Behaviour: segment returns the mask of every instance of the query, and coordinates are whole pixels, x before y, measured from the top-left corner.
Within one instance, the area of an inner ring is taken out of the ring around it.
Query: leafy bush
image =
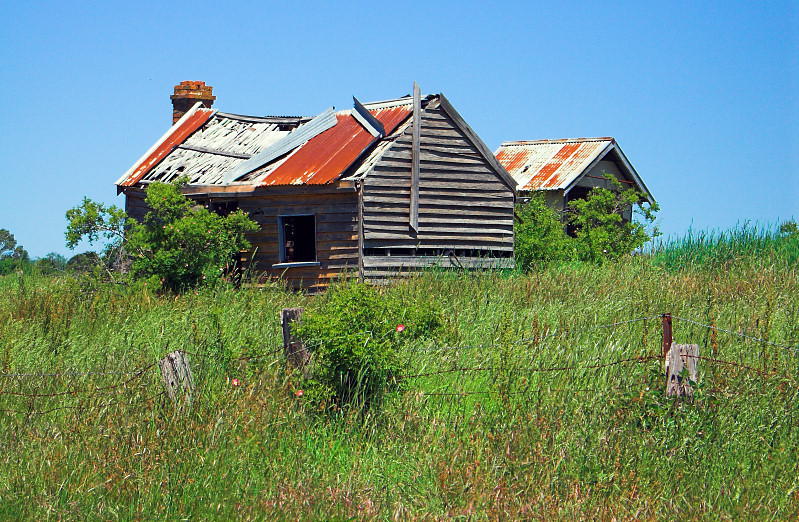
[[[608,258],[617,258],[641,247],[659,234],[657,227],[653,226],[655,215],[659,208],[657,204],[649,204],[643,194],[634,189],[624,189],[619,181],[608,173],[604,176],[611,184],[613,189],[594,188],[585,199],[570,200],[569,221],[576,229],[576,242],[580,259],[599,263]],[[640,217],[640,221],[625,221],[621,215],[629,209]]]
[[[434,334],[441,324],[440,314],[428,305],[416,304],[411,307],[403,307],[401,302],[367,284],[348,279],[334,284],[304,312],[301,324],[296,326],[295,333],[302,339],[312,356],[311,373],[303,391],[306,399],[340,407],[353,404],[369,408],[379,404],[386,390],[399,385],[406,368],[405,360],[399,355],[401,346],[413,339]]]
[[[658,208],[657,204],[650,205],[643,194],[633,189],[624,189],[612,175],[606,175],[606,179],[611,183],[612,189],[595,188],[583,199],[572,200],[563,214],[548,206],[543,193],[533,194],[528,203],[517,206],[516,213],[519,221],[515,230],[515,261],[520,268],[527,270],[533,266],[555,261],[570,261],[575,259],[597,263],[630,253],[660,234],[653,224]],[[622,214],[630,210],[639,217],[638,221],[625,221]],[[566,233],[564,221],[575,228],[575,238]]]
[[[67,259],[62,255],[55,252],[50,252],[45,257],[37,259],[35,263],[36,268],[43,274],[53,274],[65,271],[67,263]]]
[[[519,221],[516,226],[514,251],[517,266],[528,271],[533,265],[559,260],[567,260],[575,257],[575,247],[573,239],[566,234],[560,214],[554,209],[546,204],[544,193],[534,193],[527,203],[517,205],[516,212]]]
[[[124,211],[114,206],[108,207],[85,198],[82,205],[67,211],[68,226],[66,234],[68,248],[73,248],[85,237],[91,244],[103,237],[111,242],[112,249],[124,248],[132,260],[130,268],[136,278],[149,278],[167,288],[174,290],[214,282],[220,278],[236,253],[251,246],[244,236],[246,232],[255,230],[259,227],[240,210],[223,217],[195,205],[181,193],[178,184],[153,183],[147,188],[145,201],[150,208],[142,223],[129,218]]]

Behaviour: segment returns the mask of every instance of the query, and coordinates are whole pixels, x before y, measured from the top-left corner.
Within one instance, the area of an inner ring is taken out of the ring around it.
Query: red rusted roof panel
[[[133,186],[151,169],[156,165],[173,150],[176,146],[181,144],[192,134],[206,123],[215,112],[214,110],[201,108],[197,110],[192,114],[177,127],[173,127],[170,134],[147,157],[140,161],[131,173],[119,186]]]
[[[505,168],[510,173],[523,167],[527,158],[527,154],[523,151],[514,151],[507,149],[501,149],[496,155],[498,160]]]
[[[279,185],[298,185],[302,184],[315,185],[329,183],[336,179],[350,167],[372,143],[378,140],[364,129],[349,113],[336,114],[337,120],[336,125],[311,139],[290,156],[280,165],[263,179],[261,184],[266,186]],[[391,134],[413,111],[409,104],[392,107],[377,109],[370,111],[384,126],[387,135]]]
[[[509,142],[502,145],[496,154],[498,160],[518,183],[520,190],[551,190],[564,188],[583,172],[608,145],[613,142],[613,138],[582,138],[573,140],[542,140],[523,142]]]

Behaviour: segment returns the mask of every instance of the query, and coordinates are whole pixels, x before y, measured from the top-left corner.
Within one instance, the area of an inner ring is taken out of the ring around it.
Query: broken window
[[[294,216],[279,216],[279,232],[280,254],[280,263],[316,262],[315,219],[315,215],[296,215]]]

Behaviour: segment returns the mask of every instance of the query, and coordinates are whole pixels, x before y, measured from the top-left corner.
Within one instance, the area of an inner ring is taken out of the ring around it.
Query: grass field
[[[5,276],[0,285],[0,519],[327,519],[331,518],[596,519],[796,519],[799,515],[799,239],[745,227],[723,234],[695,234],[657,246],[650,253],[596,266],[583,264],[549,265],[529,274],[430,272],[381,289],[386,298],[411,308],[423,303],[439,309],[444,324],[437,339],[419,339],[404,345],[410,375],[377,410],[323,413],[296,393],[304,382],[284,369],[278,314],[282,307],[310,305],[313,299],[278,287],[204,289],[179,295],[155,295],[143,286],[108,285],[77,277]],[[675,342],[700,344],[699,378],[693,403],[664,397],[660,313],[673,313]],[[177,409],[164,396],[156,361],[176,348],[189,353],[197,387],[192,408]]]

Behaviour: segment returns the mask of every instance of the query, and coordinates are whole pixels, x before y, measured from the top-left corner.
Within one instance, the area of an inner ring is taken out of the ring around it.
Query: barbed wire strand
[[[770,341],[752,336],[751,336],[716,326],[708,325],[684,318],[678,317],[672,315],[672,319],[682,321],[702,327],[730,334],[751,340],[756,342],[763,343],[780,348],[790,350],[795,354],[799,354],[799,348],[781,344]]]
[[[142,368],[133,376],[131,378],[113,385],[102,387],[98,387],[91,390],[70,390],[62,392],[49,393],[45,394],[35,393],[25,393],[9,391],[4,391],[0,392],[0,396],[5,395],[10,395],[31,398],[41,398],[83,394],[90,395],[95,395],[99,392],[107,391],[124,386],[144,375],[146,371],[156,365],[158,363],[152,363]]]
[[[59,406],[46,410],[36,410],[34,409],[26,411],[4,409],[0,409],[0,412],[17,414],[30,416],[47,414],[57,411],[71,409],[81,409],[87,411],[112,406],[129,405],[133,405],[154,400],[166,394],[165,390],[154,395],[145,397],[131,402],[108,401],[108,402],[95,405],[67,405]]]

